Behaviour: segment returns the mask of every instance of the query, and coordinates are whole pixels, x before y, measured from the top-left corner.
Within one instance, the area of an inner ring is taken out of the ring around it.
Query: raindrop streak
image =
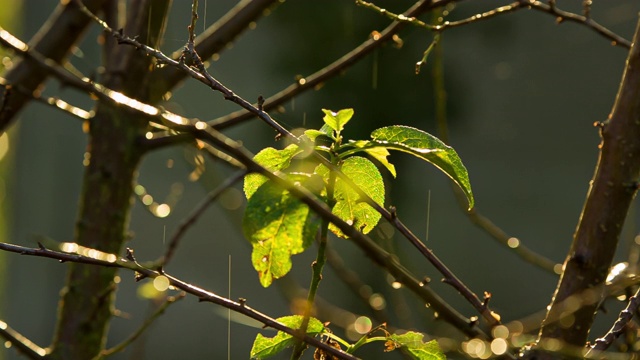
[[[378,57],[379,52],[377,48],[375,51],[374,49],[374,55],[372,69],[372,88],[373,90],[377,90],[378,82],[378,71],[379,55]]]
[[[203,34],[206,30],[206,25],[207,7],[207,0],[205,0],[204,5],[204,9],[203,26]]]
[[[228,308],[228,330],[228,337],[227,341],[228,353],[227,359],[230,360],[231,358],[230,354],[231,344],[231,332],[230,328],[231,320],[231,310],[232,309]],[[229,254],[228,261],[228,299],[231,299],[231,254]],[[206,6],[206,1],[205,4]]]
[[[429,239],[430,218],[430,207],[431,195],[431,191],[429,188],[428,193],[427,212],[426,230],[426,234],[425,241],[428,241]]]

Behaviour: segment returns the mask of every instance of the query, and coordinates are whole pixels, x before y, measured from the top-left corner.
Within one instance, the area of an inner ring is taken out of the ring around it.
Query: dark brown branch
[[[93,111],[87,111],[81,108],[72,105],[57,97],[48,97],[40,95],[38,92],[30,92],[19,84],[11,85],[7,85],[7,79],[0,77],[0,86],[5,87],[5,93],[3,100],[13,92],[19,92],[23,95],[27,96],[36,101],[52,107],[80,120],[89,120],[93,115]],[[8,104],[4,103],[0,105],[0,109],[2,109]]]
[[[621,335],[629,323],[640,306],[640,287],[632,297],[630,297],[627,306],[620,313],[618,318],[608,332],[604,336],[597,338],[586,355],[588,356],[605,350],[612,344],[615,339]]]
[[[32,342],[27,338],[10,327],[4,322],[0,320],[0,337],[4,339],[11,344],[11,346],[15,347],[19,353],[30,359],[35,360],[39,360],[45,358],[47,354],[47,350],[38,346]]]
[[[211,204],[215,202],[222,193],[239,181],[248,173],[241,170],[227,179],[215,189],[209,193],[205,199],[187,216],[179,226],[177,231],[173,235],[163,258],[158,261],[159,264],[164,267],[170,262],[181,240],[188,229],[195,224],[200,217],[208,208]]]
[[[201,140],[217,147],[244,165],[249,171],[261,173],[285,188],[308,205],[314,211],[337,226],[378,264],[383,267],[399,281],[429,304],[445,319],[463,332],[471,336],[488,337],[475,324],[460,314],[434,292],[419,281],[391,255],[370,239],[332,213],[325,204],[305,189],[293,186],[282,174],[275,174],[251,160],[253,156],[240,145],[209,126],[204,122],[187,119],[162,109],[157,108],[108,89],[101,85],[93,83],[86,79],[78,79],[64,69],[43,59],[41,55],[32,51],[23,51],[22,54],[40,60],[40,65],[70,85],[84,90],[111,104],[127,107],[133,111],[143,113],[148,117],[155,120],[161,125],[176,131],[189,133]],[[387,219],[424,254],[445,277],[446,281],[457,289],[475,308],[479,310],[490,323],[496,323],[496,317],[478,297],[472,292],[400,221],[398,217],[380,206],[360,189],[347,177],[320,155],[316,154],[318,159],[331,169],[343,180],[357,191],[360,197],[383,215]],[[0,30],[0,44],[12,48],[13,37],[8,33]],[[160,52],[135,42],[144,50],[175,63]],[[273,121],[268,114],[261,112],[243,99],[242,104],[246,105],[261,117],[265,116]],[[177,66],[186,67],[186,71],[193,72],[195,78],[202,79],[202,75],[180,62]],[[237,96],[229,100],[235,100]]]
[[[158,318],[163,315],[167,308],[174,303],[184,298],[186,294],[184,291],[175,296],[168,296],[160,306],[159,305],[152,315],[147,318],[139,328],[126,339],[119,344],[111,348],[103,350],[100,355],[93,360],[98,360],[115,354],[124,350],[141,336],[154,322]]]
[[[576,306],[580,308],[574,315],[576,326],[564,327],[548,320],[560,317],[567,309],[560,304],[567,298],[603,283],[608,273],[629,207],[637,191],[640,171],[640,46],[632,46],[627,61],[619,90],[609,119],[601,125],[602,142],[597,166],[570,250],[564,264],[564,270],[540,333],[539,338],[555,338],[580,347],[585,344],[598,304]],[[640,21],[634,37],[634,45],[640,40]],[[601,292],[596,296],[601,299]]]
[[[630,49],[632,44],[630,41],[614,33],[610,30],[591,19],[589,16],[583,16],[558,9],[557,6],[548,5],[540,1],[526,0],[521,0],[518,2],[533,9],[551,14],[557,17],[558,21],[569,21],[584,25],[608,39],[613,43],[611,44]]]
[[[61,63],[68,55],[72,47],[79,41],[90,22],[89,18],[81,12],[73,1],[61,3],[56,9],[47,22],[38,32],[30,42],[32,48],[45,57],[56,63]],[[30,93],[39,89],[48,75],[42,68],[27,59],[23,59],[4,75],[8,84],[19,84]],[[0,115],[0,133],[4,132],[13,120],[15,116],[30,99],[30,97],[21,93],[16,93],[9,100]],[[84,0],[85,6],[94,12],[100,9],[105,0]]]
[[[278,107],[287,101],[304,92],[311,89],[328,80],[338,75],[355,64],[369,54],[382,45],[392,40],[394,35],[407,25],[399,21],[395,21],[378,35],[369,39],[343,56],[339,59],[313,74],[298,80],[293,84],[284,89],[272,96],[264,100],[263,111],[269,111]],[[235,125],[252,118],[256,116],[253,112],[245,110],[241,110],[208,122],[211,126],[219,130]],[[434,8],[445,5],[451,1],[437,1],[421,0],[405,12],[405,16],[412,17]]]
[[[42,246],[38,248],[31,248],[0,242],[0,250],[26,255],[51,258],[64,262],[70,262],[133,270],[143,278],[155,278],[161,276],[166,277],[172,286],[197,297],[200,301],[214,303],[225,307],[256,320],[268,327],[287,333],[306,342],[311,345],[320,348],[341,359],[354,360],[358,358],[332,347],[317,339],[307,336],[301,337],[297,331],[282,324],[276,320],[246,305],[245,301],[236,302],[178,279],[162,271],[155,271],[139,265],[133,256],[132,251],[128,251],[128,259],[118,258],[112,254],[107,254],[110,260],[104,260],[81,255],[61,252],[48,249]]]
[[[195,51],[204,59],[208,59],[215,54],[218,54],[224,50],[226,45],[230,43],[245,30],[249,28],[249,24],[255,21],[273,6],[277,4],[277,0],[242,0],[226,14],[211,26],[203,33],[195,38]],[[172,89],[188,75],[184,72],[174,67],[165,67],[155,72],[152,76],[151,82],[158,90],[158,96],[161,96]],[[171,59],[178,60],[183,52],[182,48],[171,55]],[[161,98],[151,99],[153,104]]]
[[[629,49],[632,43],[596,22],[590,16],[590,10],[591,0],[585,0],[583,3],[583,10],[584,16],[558,9],[554,1],[548,5],[540,1],[530,0],[519,0],[507,5],[496,8],[464,19],[452,21],[445,21],[444,23],[437,25],[428,24],[419,20],[414,17],[401,14],[395,14],[372,3],[361,0],[356,0],[356,4],[366,7],[397,21],[425,28],[432,31],[441,32],[451,28],[458,27],[485,20],[497,16],[523,9],[534,9],[554,15],[559,23],[566,20],[578,23],[589,28],[612,41],[613,45],[618,45]]]

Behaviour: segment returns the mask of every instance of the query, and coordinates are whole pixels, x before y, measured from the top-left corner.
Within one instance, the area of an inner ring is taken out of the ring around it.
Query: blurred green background
[[[564,261],[597,159],[598,132],[593,123],[607,118],[615,97],[627,52],[586,27],[570,23],[557,24],[552,16],[531,10],[523,10],[445,32],[443,40],[450,140],[468,168],[478,210],[526,245],[557,262]],[[396,164],[399,178],[389,180],[387,205],[395,205],[402,220],[423,240],[428,229],[427,245],[476,293],[492,292],[492,307],[508,322],[541,310],[548,304],[558,278],[524,262],[470,223],[455,201],[448,178],[434,168],[408,156],[393,154],[390,160]],[[373,30],[381,31],[390,20],[345,0],[285,1],[232,44],[209,68],[211,74],[244,98],[253,101],[260,95],[268,96],[291,84],[297,75],[310,75],[364,41]],[[8,224],[7,242],[33,247],[41,234],[59,241],[72,241],[86,141],[79,121],[40,104],[31,103],[12,130],[8,155],[3,159],[0,182],[0,201],[6,212],[0,220],[0,237],[4,233],[3,221]],[[404,47],[384,46],[340,76],[284,105],[284,113],[272,113],[288,129],[321,127],[322,109],[355,108],[355,116],[346,131],[347,138],[365,138],[376,128],[397,123],[436,133],[431,62],[416,76],[414,66],[433,37],[427,30],[408,27],[400,33]],[[295,257],[293,270],[287,278],[263,290],[250,263],[250,248],[239,228],[243,205],[239,186],[211,208],[187,235],[168,273],[225,296],[231,287],[231,298],[246,298],[249,306],[277,318],[292,313],[284,294],[296,283],[308,287],[313,250]],[[194,170],[194,151],[177,147],[160,151],[145,158],[138,180],[157,201],[183,190],[169,217],[157,219],[137,200],[133,213],[131,246],[140,261],[151,260],[162,254],[168,239],[191,209],[232,171],[222,164],[207,161],[206,170],[195,183],[188,178]],[[53,335],[58,293],[62,287],[66,268],[55,261],[0,253],[1,319],[39,345],[47,347]],[[144,339],[114,359],[223,358],[227,356],[227,310],[189,297],[174,305],[153,326]],[[350,242],[332,238],[331,244],[374,292],[386,295],[391,326],[458,337],[405,289],[393,290],[390,280]],[[164,106],[183,115],[209,120],[236,110],[236,106],[197,82],[187,81]],[[0,10],[0,25],[27,41],[42,24],[58,2],[50,0],[5,0]],[[125,316],[112,321],[108,345],[113,345],[127,337],[150,312],[150,301],[140,298],[131,273],[123,272],[116,306]],[[635,0],[594,1],[593,18],[612,30],[630,40],[640,7]],[[322,298],[357,315],[372,315],[328,267],[318,293]],[[399,235],[385,241],[389,228],[383,225],[371,235],[395,251],[416,275],[440,279],[432,267]],[[175,0],[162,50],[169,53],[186,44],[191,1]],[[266,146],[283,146],[274,141],[274,131],[255,119],[225,132],[242,142],[254,153]],[[94,25],[70,61],[87,75],[93,74],[101,59]],[[231,323],[231,359],[247,359],[253,338],[259,330],[269,336],[274,333],[235,322]],[[199,31],[227,12],[237,2],[230,0],[200,1]],[[50,80],[45,94],[56,94],[72,104],[89,109],[92,103],[88,97]],[[461,2],[451,13],[450,19],[462,18],[508,3],[508,1]],[[432,287],[467,316],[476,314],[454,290],[434,280]],[[637,213],[633,209],[621,241],[619,261],[625,261],[636,234]],[[401,358],[392,354],[381,355],[381,344],[357,354],[364,358]],[[403,12],[413,1],[377,1],[391,11]],[[610,326],[615,311],[599,317],[594,338]],[[580,1],[557,1],[559,8],[580,12]],[[19,359],[15,350],[0,348],[0,359]],[[427,206],[430,193],[429,223]]]

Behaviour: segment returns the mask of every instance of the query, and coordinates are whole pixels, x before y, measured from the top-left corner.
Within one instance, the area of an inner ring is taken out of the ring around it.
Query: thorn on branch
[[[424,287],[424,286],[428,286],[431,281],[431,278],[427,276],[425,276],[420,283],[420,285]]]
[[[492,295],[490,292],[485,291],[484,294],[482,305],[486,307],[491,299]]]
[[[261,94],[258,98],[258,104],[257,102],[258,108],[258,110],[262,112],[263,110],[264,112],[263,107],[265,100],[263,96]]]
[[[37,244],[39,249],[42,250],[46,250],[45,246],[42,243],[38,241]]]
[[[397,208],[394,206],[390,206],[389,209],[390,215],[391,213],[391,218],[395,220],[396,218],[397,220]]]
[[[478,324],[479,318],[478,316],[473,316],[469,318],[469,326],[472,327],[473,327]]]
[[[244,298],[239,298],[238,301],[241,307],[244,307],[246,303],[247,300]]]
[[[136,262],[136,260],[134,256],[134,250],[130,248],[127,247],[126,250],[126,258],[131,261],[134,262]]]

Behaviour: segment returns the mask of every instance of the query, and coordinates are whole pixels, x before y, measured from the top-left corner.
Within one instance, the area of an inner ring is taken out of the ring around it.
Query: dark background
[[[592,123],[608,118],[628,52],[586,27],[570,23],[557,24],[552,16],[531,10],[522,10],[445,32],[443,39],[450,139],[469,171],[478,210],[526,245],[557,262],[562,262],[570,243],[597,159],[599,137]],[[423,240],[428,229],[427,245],[476,293],[492,292],[492,307],[508,322],[545,309],[558,278],[524,262],[471,224],[456,203],[448,178],[430,165],[398,153],[390,158],[397,165],[398,179],[389,179],[387,205],[395,205],[402,220]],[[269,96],[292,83],[296,75],[309,75],[364,41],[374,29],[380,31],[391,21],[350,1],[305,0],[285,2],[243,35],[210,66],[210,73],[238,94],[251,102],[260,95]],[[22,114],[12,133],[10,152],[11,165],[4,175],[9,242],[33,247],[41,234],[58,241],[72,241],[86,140],[78,120],[34,102]],[[346,131],[346,137],[365,139],[374,128],[395,124],[409,125],[436,133],[431,72],[429,64],[416,76],[413,68],[433,37],[427,30],[408,27],[400,34],[405,45],[400,49],[385,45],[341,76],[285,105],[285,113],[272,115],[289,129],[321,127],[322,109],[355,108],[355,116]],[[188,233],[174,261],[166,269],[169,273],[224,296],[229,292],[229,263],[231,259],[231,299],[246,298],[249,305],[276,318],[292,312],[281,290],[294,282],[308,287],[314,248],[294,258],[294,267],[289,278],[263,290],[250,263],[250,247],[239,230],[243,207],[233,210],[216,203]],[[127,245],[135,249],[139,260],[152,260],[162,254],[165,242],[192,208],[231,171],[224,164],[207,162],[206,171],[197,182],[189,181],[194,151],[172,147],[145,158],[138,180],[160,203],[178,183],[185,189],[169,217],[158,220],[138,200],[132,214],[133,240]],[[65,266],[50,260],[7,254],[0,258],[6,268],[4,289],[0,289],[1,319],[40,345],[47,346],[53,335],[58,293],[64,282]],[[174,305],[153,326],[140,346],[144,358],[222,358],[227,356],[227,310],[189,297]],[[332,238],[331,243],[374,291],[386,295],[394,326],[456,337],[457,333],[440,322],[407,290],[392,290],[389,279],[350,242]],[[185,116],[211,120],[238,108],[198,82],[188,81],[165,106]],[[124,271],[116,307],[130,317],[113,319],[108,345],[114,345],[129,335],[148,315],[150,302],[139,297],[132,274]],[[30,39],[58,2],[50,0],[5,1],[2,8],[9,6],[19,14],[1,24],[25,40]],[[593,18],[629,40],[632,35],[639,8],[635,1],[594,1]],[[318,294],[323,298],[358,315],[371,315],[328,268]],[[191,1],[175,0],[163,49],[171,53],[186,42]],[[279,147],[270,128],[256,120],[226,131],[255,153],[265,146]],[[414,273],[440,279],[432,267],[400,235],[384,243],[392,248]],[[100,60],[95,25],[71,61],[86,74],[93,73]],[[232,322],[231,359],[247,358],[253,338],[259,329]],[[201,1],[198,31],[224,14],[236,1]],[[509,3],[505,1],[460,2],[449,18],[459,19]],[[87,97],[52,81],[46,91],[85,109],[92,107]],[[619,260],[624,261],[634,240],[637,217],[634,206],[621,241]],[[436,282],[432,285],[454,306],[469,316],[476,314],[455,291]],[[379,1],[380,5],[398,13],[409,7],[413,1]],[[356,355],[366,358],[382,358],[380,343]],[[599,317],[594,338],[610,326],[612,314]],[[242,195],[238,188],[227,195],[225,205],[234,209]],[[558,1],[558,7],[579,12],[579,1]],[[18,358],[15,351],[0,348],[0,359]],[[141,357],[131,349],[113,358],[125,359]],[[427,224],[427,202],[430,193],[430,220]],[[371,232],[379,240],[381,229]]]

